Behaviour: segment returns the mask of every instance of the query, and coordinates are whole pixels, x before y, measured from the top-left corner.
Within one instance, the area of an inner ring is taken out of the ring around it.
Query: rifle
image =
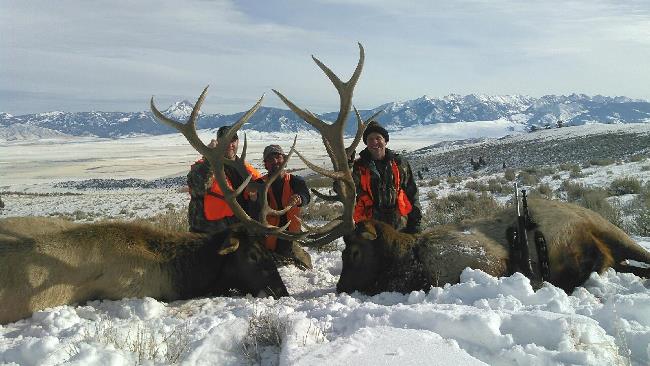
[[[528,244],[527,230],[531,223],[527,205],[526,190],[522,190],[522,202],[523,210],[520,206],[518,191],[518,187],[515,182],[515,199],[517,207],[517,228],[511,231],[510,250],[511,250],[510,257],[512,265],[512,272],[522,272],[527,278],[532,278],[533,274]]]

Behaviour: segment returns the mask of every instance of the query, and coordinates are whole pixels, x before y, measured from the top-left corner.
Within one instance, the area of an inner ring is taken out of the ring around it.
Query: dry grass
[[[546,198],[550,199],[553,195],[553,191],[549,184],[544,183],[539,185],[538,185],[534,192]]]
[[[427,209],[424,213],[423,218],[424,223],[429,226],[434,225],[440,225],[458,223],[466,219],[483,217],[488,216],[503,208],[491,195],[484,193],[478,196],[470,191],[465,193],[452,194],[443,198],[431,200]]]
[[[327,202],[320,200],[315,199],[302,209],[301,213],[304,220],[317,220],[330,221],[336,218],[341,215],[342,211],[342,205],[337,202],[333,203]]]
[[[279,350],[287,335],[292,322],[285,316],[281,316],[278,311],[268,310],[259,312],[254,310],[249,322],[248,330],[241,343],[241,352],[244,357],[255,364],[261,364],[262,358],[262,354],[266,348],[270,347]]]
[[[145,219],[141,218],[134,220],[134,222],[155,227],[155,228],[166,231],[183,232],[189,231],[189,225],[187,216],[188,212],[187,208],[179,210],[170,207],[164,212],[158,214],[150,218]]]
[[[322,176],[311,176],[306,179],[307,186],[310,188],[318,189],[319,188],[332,188],[333,186],[333,180],[330,178]]]
[[[152,328],[139,321],[133,328],[121,329],[109,319],[101,319],[95,323],[95,329],[84,331],[80,340],[70,345],[68,353],[71,358],[80,352],[79,343],[98,343],[134,354],[138,364],[151,363],[177,364],[181,360],[181,356],[189,349],[190,339],[189,328],[185,325],[179,325],[170,332],[161,331],[160,327]]]

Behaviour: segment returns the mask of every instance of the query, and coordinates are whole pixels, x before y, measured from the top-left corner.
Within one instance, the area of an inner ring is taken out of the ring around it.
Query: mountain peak
[[[181,120],[186,119],[190,116],[194,107],[194,104],[186,100],[184,100],[175,103],[168,108],[162,112],[166,116]],[[202,112],[199,112],[199,116],[203,114]]]

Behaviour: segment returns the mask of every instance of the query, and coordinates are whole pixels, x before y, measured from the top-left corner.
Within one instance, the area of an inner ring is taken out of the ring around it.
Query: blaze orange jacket
[[[279,206],[272,191],[272,188],[269,187],[268,198],[268,202],[270,207],[277,210],[288,206],[289,199],[294,193],[290,184],[291,174],[287,173],[283,179],[283,185],[281,201],[282,206]],[[295,233],[300,232],[301,226],[298,217],[300,216],[301,208],[297,206],[293,206],[285,215],[289,224],[287,231]],[[265,240],[265,247],[270,250],[274,251],[277,246],[277,236],[268,235]],[[280,222],[280,216],[271,215],[267,215],[267,222],[272,225],[278,226]],[[262,179],[265,181],[269,178],[265,175]]]
[[[360,173],[360,178],[361,193],[357,199],[353,215],[353,219],[355,223],[373,218],[373,201],[371,183],[371,173],[369,168],[361,164],[357,164],[356,167]],[[412,205],[400,184],[400,175],[397,163],[393,160],[390,161],[394,180],[394,185],[397,193],[396,202],[396,208],[400,215],[401,216],[406,216],[412,211]]]
[[[234,216],[233,211],[224,199],[223,193],[215,180],[213,180],[211,187],[206,195],[204,195],[204,213],[207,220],[213,221],[220,220],[226,217]],[[252,177],[251,181],[261,177],[261,173],[254,168],[251,164],[245,162],[246,169]],[[230,188],[233,188],[230,179],[226,176],[227,183]],[[246,192],[244,192],[244,198],[248,199]]]

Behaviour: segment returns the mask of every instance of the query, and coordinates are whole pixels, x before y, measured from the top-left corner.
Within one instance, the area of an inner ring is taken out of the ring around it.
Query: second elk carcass
[[[467,267],[481,270],[493,276],[507,276],[513,273],[507,233],[516,223],[515,208],[510,208],[493,217],[476,220],[468,223],[436,227],[419,235],[403,234],[380,222],[370,221],[359,223],[354,232],[344,237],[343,265],[336,291],[350,293],[356,291],[368,294],[374,294],[386,291],[407,292],[415,290],[428,290],[431,286],[458,283],[462,271]],[[592,272],[602,272],[610,267],[620,272],[630,272],[643,277],[650,276],[649,268],[629,266],[627,259],[650,264],[650,253],[631,239],[628,235],[593,211],[571,204],[541,199],[530,199],[529,209],[547,243],[550,274],[549,282],[569,292],[583,284]]]

